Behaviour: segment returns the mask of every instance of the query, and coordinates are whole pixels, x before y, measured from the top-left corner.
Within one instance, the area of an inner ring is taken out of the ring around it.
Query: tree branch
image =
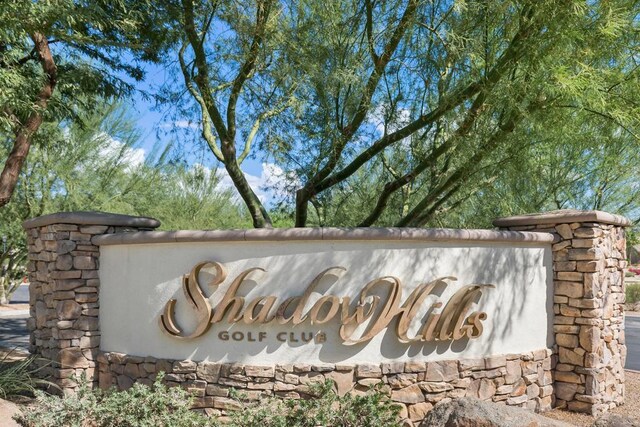
[[[441,199],[444,197],[448,198],[452,195],[446,193],[453,187],[458,186],[465,182],[472,174],[473,169],[479,165],[483,159],[497,147],[507,135],[511,133],[519,122],[525,115],[519,111],[512,111],[507,119],[491,137],[460,167],[450,174],[449,177],[434,188],[403,218],[397,224],[397,226],[420,226],[429,221],[435,211],[442,203]],[[538,104],[533,104],[527,109],[529,113],[540,107]],[[437,196],[444,194],[444,196],[439,197]]]
[[[364,227],[371,226],[380,216],[384,211],[392,194],[407,184],[414,181],[423,172],[430,167],[434,166],[439,157],[455,145],[455,142],[467,135],[471,129],[485,103],[490,88],[489,87],[477,96],[469,110],[465,119],[455,133],[442,144],[437,147],[411,171],[386,184],[378,199],[376,206],[369,216],[358,225]]]
[[[201,109],[202,121],[202,135],[214,155],[219,161],[224,162],[224,159],[218,146],[215,136],[212,131],[210,118],[206,104],[204,100],[192,82],[190,74],[184,58],[184,54],[188,43],[184,42],[179,51],[178,55],[180,66],[185,82],[187,89],[191,95],[198,103]]]
[[[209,69],[203,45],[204,37],[200,38],[196,29],[194,12],[193,7],[193,0],[182,0],[184,14],[184,27],[190,44],[194,52],[194,59],[197,69],[197,73],[194,78],[213,124],[220,138],[224,140],[227,139],[228,131],[220,114],[210,89],[209,74]]]
[[[314,184],[312,179],[301,189],[296,193],[296,226],[304,226],[306,219],[306,204],[309,198],[329,188],[346,179],[358,170],[366,163],[390,145],[403,139],[441,118],[447,113],[468,99],[497,83],[502,77],[519,58],[525,50],[525,41],[535,32],[539,30],[539,23],[535,23],[531,20],[521,19],[521,25],[508,46],[502,53],[491,70],[478,81],[471,83],[450,95],[441,98],[436,108],[421,116],[416,120],[395,132],[383,136],[354,158],[346,167]],[[521,18],[530,17],[532,9],[526,6],[521,12]]]
[[[410,0],[404,12],[389,41],[384,48],[381,56],[377,56],[371,44],[372,53],[376,59],[374,63],[374,67],[367,81],[354,116],[349,124],[340,130],[342,135],[332,146],[327,163],[308,181],[304,188],[297,191],[296,198],[296,227],[306,226],[307,212],[307,202],[317,191],[310,191],[316,186],[318,182],[325,179],[335,168],[345,147],[359,128],[364,120],[369,109],[373,95],[383,73],[417,12],[419,0]],[[368,3],[368,15],[370,10]],[[369,21],[367,25],[373,25]]]
[[[34,32],[31,36],[45,75],[45,81],[36,99],[33,112],[29,115],[25,122],[17,124],[16,135],[13,147],[6,161],[0,177],[0,208],[9,202],[17,184],[20,172],[29,152],[32,138],[39,128],[43,120],[42,114],[47,107],[50,99],[53,94],[57,81],[57,68],[46,37],[41,32]]]
[[[236,130],[236,107],[239,96],[243,86],[255,67],[260,48],[263,42],[272,2],[271,0],[262,0],[257,2],[256,23],[254,36],[247,57],[242,65],[238,74],[234,80],[228,102],[227,109],[227,127],[229,131],[228,140],[234,141]]]
[[[241,169],[236,156],[235,137],[235,104],[241,88],[253,68],[258,51],[259,45],[252,44],[251,51],[248,59],[243,66],[231,89],[232,93],[229,100],[228,105],[232,107],[233,114],[229,115],[229,108],[227,112],[228,128],[225,124],[216,106],[211,89],[206,53],[203,46],[205,35],[199,36],[195,23],[193,0],[182,0],[184,15],[184,25],[188,40],[194,52],[194,62],[197,69],[197,74],[193,79],[198,87],[201,96],[221,143],[220,150],[222,161],[234,185],[247,207],[252,218],[253,224],[255,228],[271,227],[271,221],[265,208],[249,184],[246,177]],[[261,3],[258,9],[258,22],[264,21],[265,26],[269,10],[264,11]],[[203,132],[207,124],[206,117],[203,113]],[[259,39],[254,37],[254,43],[257,39],[261,43],[261,35]],[[211,23],[211,17],[206,24]],[[265,3],[270,5],[270,0]],[[213,146],[217,147],[215,141]]]

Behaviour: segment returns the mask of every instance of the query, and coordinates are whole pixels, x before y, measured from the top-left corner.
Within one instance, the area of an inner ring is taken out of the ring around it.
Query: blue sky
[[[161,106],[158,110],[154,100],[144,97],[140,91],[152,93],[158,89],[167,79],[171,79],[175,77],[166,71],[165,67],[155,64],[150,64],[144,67],[146,71],[145,80],[136,84],[139,90],[133,96],[131,107],[135,111],[137,124],[142,133],[142,139],[140,147],[148,153],[152,150],[155,144],[159,143],[163,146],[172,141],[172,136],[166,133],[167,129],[174,126],[173,119],[169,113],[171,106]],[[241,166],[244,172],[254,176],[260,176],[263,171],[263,158],[258,152],[255,158],[247,158]],[[203,154],[188,156],[187,160],[191,163],[203,163],[208,167],[213,168],[221,166],[210,152],[198,151]],[[193,132],[194,136],[198,133],[197,129],[186,129]]]

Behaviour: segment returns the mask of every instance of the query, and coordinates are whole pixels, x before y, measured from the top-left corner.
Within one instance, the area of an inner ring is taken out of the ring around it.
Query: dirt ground
[[[24,303],[26,304],[16,304],[0,305],[0,311],[9,311],[24,310],[28,310],[29,308],[29,304]]]
[[[612,411],[612,413],[630,417],[640,420],[640,372],[626,371],[625,378],[626,389],[625,404]],[[570,412],[557,409],[555,409],[542,415],[544,415],[550,418],[562,421],[581,427],[587,427],[592,425],[595,419],[589,415]]]

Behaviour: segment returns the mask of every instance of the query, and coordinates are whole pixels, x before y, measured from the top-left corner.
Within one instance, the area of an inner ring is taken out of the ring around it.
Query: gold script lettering
[[[339,321],[339,335],[345,345],[352,345],[369,341],[383,330],[389,328],[393,319],[397,320],[396,333],[401,343],[470,339],[479,337],[483,331],[483,321],[487,319],[487,313],[477,311],[467,315],[474,301],[478,301],[484,288],[495,286],[487,284],[474,284],[465,286],[456,291],[446,303],[434,301],[425,315],[427,320],[417,318],[428,297],[440,295],[436,289],[445,287],[456,277],[443,277],[421,284],[415,288],[402,304],[402,284],[399,278],[392,276],[384,276],[369,281],[361,290],[356,304],[352,307],[351,298],[347,296],[325,295],[319,298],[307,309],[310,298],[320,283],[329,276],[340,278],[347,271],[343,266],[330,267],[315,276],[301,295],[289,297],[277,306],[277,297],[272,295],[253,298],[245,305],[245,297],[237,295],[240,286],[248,281],[255,283],[257,279],[249,280],[252,273],[265,273],[264,268],[256,267],[242,271],[232,282],[218,303],[213,309],[200,283],[200,274],[203,269],[213,268],[215,272],[209,286],[214,287],[223,283],[228,275],[221,263],[206,261],[195,265],[190,273],[182,278],[182,287],[186,298],[196,317],[197,325],[193,332],[185,333],[177,324],[175,317],[175,298],[168,301],[160,318],[160,325],[163,331],[172,337],[182,339],[191,339],[199,337],[206,333],[212,325],[225,320],[229,323],[261,324],[272,323],[298,325],[308,320],[313,325],[322,325],[337,317]],[[300,342],[292,333],[281,332],[276,335],[277,342]],[[313,336],[302,333],[302,342],[310,342]],[[229,340],[228,333],[219,332],[220,339]],[[415,336],[409,337],[409,330],[414,329],[420,330]],[[235,332],[230,338],[239,340],[241,332]],[[249,332],[248,341],[254,342],[253,336]],[[316,342],[325,342],[320,338],[316,337]],[[264,338],[260,335],[259,342]]]
[[[198,323],[196,329],[190,334],[184,334],[177,324],[175,318],[175,308],[176,300],[172,299],[166,303],[163,313],[160,317],[161,329],[171,336],[176,338],[189,339],[195,338],[200,336],[207,332],[210,327],[211,306],[209,300],[205,296],[203,291],[199,285],[199,275],[202,269],[206,267],[213,267],[216,272],[214,277],[209,286],[214,287],[224,282],[226,278],[226,270],[222,264],[215,262],[201,262],[193,267],[189,275],[185,275],[182,279],[182,286],[187,300],[194,310]]]

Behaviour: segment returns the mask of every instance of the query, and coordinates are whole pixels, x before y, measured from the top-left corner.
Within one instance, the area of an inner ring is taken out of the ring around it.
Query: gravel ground
[[[640,372],[626,371],[625,378],[626,389],[625,404],[612,411],[612,413],[640,420]],[[550,418],[566,422],[581,427],[588,427],[592,425],[595,419],[589,415],[569,412],[563,410],[555,409],[544,414],[542,414]]]

